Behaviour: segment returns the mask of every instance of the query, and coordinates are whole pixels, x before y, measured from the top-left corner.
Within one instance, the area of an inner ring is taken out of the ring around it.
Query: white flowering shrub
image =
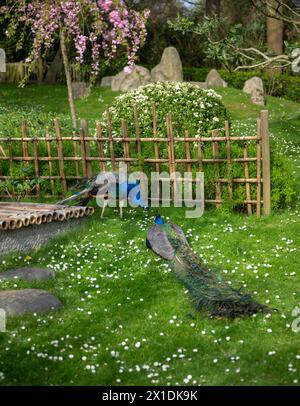
[[[155,103],[157,112],[157,124],[158,136],[166,136],[166,115],[171,112],[173,117],[174,133],[176,135],[183,136],[185,129],[189,131],[191,136],[207,135],[212,129],[222,128],[227,117],[227,112],[222,100],[221,96],[212,90],[205,90],[195,85],[188,83],[177,83],[167,82],[146,85],[141,87],[136,90],[118,96],[114,101],[110,109],[112,126],[114,135],[120,135],[121,125],[121,120],[126,119],[128,126],[129,134],[134,134],[134,116],[132,106],[136,104],[138,112],[141,136],[151,136],[153,128],[152,113],[152,109],[153,103]]]

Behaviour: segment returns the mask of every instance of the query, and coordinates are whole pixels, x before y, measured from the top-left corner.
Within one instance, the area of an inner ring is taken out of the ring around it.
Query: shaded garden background
[[[208,48],[206,35],[197,35],[192,32],[182,32],[171,28],[168,22],[173,21],[180,15],[186,18],[195,24],[202,24],[204,17],[215,17],[220,20],[220,35],[227,36],[233,26],[241,25],[243,33],[243,46],[254,46],[275,55],[287,51],[291,46],[296,47],[300,45],[299,27],[265,16],[257,7],[257,3],[267,3],[262,0],[246,0],[242,2],[238,0],[125,0],[124,3],[131,9],[141,11],[148,8],[151,12],[147,25],[147,40],[144,46],[138,51],[137,64],[152,68],[159,62],[164,48],[168,46],[173,46],[177,48],[183,62],[184,72],[184,79],[188,81],[204,81],[207,74],[211,68],[221,69],[221,74],[231,87],[242,88],[245,80],[257,74],[263,78],[267,94],[279,97],[285,97],[291,100],[299,102],[300,98],[300,80],[299,75],[292,75],[290,68],[274,71],[266,70],[248,70],[228,73],[219,59],[214,58]],[[32,45],[32,36],[29,30],[22,33],[25,40],[22,47],[18,47],[21,33],[10,38],[6,38],[7,23],[0,14],[0,45],[6,52],[8,63],[25,60]],[[128,61],[123,49],[119,49],[116,58],[108,65],[102,53],[100,62],[101,70],[96,82],[100,83],[102,77],[114,75],[122,70]],[[59,40],[43,57],[43,82],[51,83],[49,72],[53,66],[53,61],[59,50]],[[91,61],[87,57],[80,69],[81,79],[88,79],[91,69]],[[284,2],[298,14],[300,9],[300,2],[296,0],[288,0]],[[62,68],[57,78],[57,83],[66,83]],[[69,50],[71,62],[75,62],[75,50],[71,45]],[[0,0],[0,7],[6,4],[5,0]]]

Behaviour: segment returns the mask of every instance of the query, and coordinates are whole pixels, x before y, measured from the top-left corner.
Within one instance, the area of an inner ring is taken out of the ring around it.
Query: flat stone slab
[[[40,268],[18,268],[20,269],[16,269],[3,272],[0,273],[0,281],[3,280],[7,280],[20,279],[32,281],[33,280],[40,281],[47,280],[54,277],[55,276],[55,272],[53,270],[45,268],[46,269]]]
[[[13,316],[17,316],[26,314],[35,313],[39,314],[49,312],[62,306],[61,302],[53,295],[46,291],[35,289],[26,289],[22,290],[0,291],[0,309],[3,309],[7,315]]]

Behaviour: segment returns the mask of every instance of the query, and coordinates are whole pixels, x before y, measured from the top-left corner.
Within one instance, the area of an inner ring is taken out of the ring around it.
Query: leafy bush
[[[159,136],[166,136],[166,115],[172,111],[174,129],[175,133],[183,135],[185,130],[189,131],[193,134],[198,136],[206,134],[211,130],[222,127],[224,122],[228,118],[225,106],[221,100],[221,96],[216,93],[212,90],[204,90],[192,84],[186,83],[176,83],[166,82],[146,85],[135,90],[121,95],[116,98],[110,109],[111,115],[111,120],[115,136],[120,133],[121,123],[122,119],[126,119],[128,123],[128,127],[130,134],[134,133],[134,122],[133,105],[136,104],[139,116],[139,122],[141,133],[145,136],[150,135],[153,127],[152,110],[153,102],[156,106],[157,112],[157,130]],[[105,126],[105,114],[103,120]]]
[[[294,206],[296,201],[296,181],[295,177],[293,164],[275,143],[271,143],[271,196],[272,208],[276,210],[290,206]]]
[[[167,132],[166,117],[168,113],[172,113],[174,136],[183,136],[186,130],[193,136],[207,135],[212,130],[224,126],[224,120],[227,119],[227,111],[223,104],[220,96],[212,90],[204,90],[194,85],[187,83],[177,83],[167,82],[146,85],[136,90],[118,96],[114,101],[110,109],[111,115],[111,120],[114,136],[120,136],[122,119],[126,119],[128,132],[132,137],[135,133],[133,105],[137,106],[139,121],[140,133],[142,137],[153,137],[153,104],[156,104],[157,118],[157,135],[160,137],[167,137]],[[154,148],[153,143],[142,143],[142,158],[154,158]],[[159,148],[159,158],[168,160],[169,157],[168,152],[167,143],[160,143]],[[181,143],[175,143],[176,156],[185,158],[185,146]],[[123,155],[123,147],[121,143],[115,147],[115,153],[118,157]],[[142,169],[148,173],[155,169],[151,165],[147,165]],[[169,169],[167,164],[161,164],[159,169],[168,171]],[[136,151],[131,143],[131,156],[136,155]],[[103,126],[105,129],[106,123],[105,113],[103,116]],[[185,169],[183,165],[178,170]],[[195,150],[191,154],[196,153],[196,147]]]
[[[281,74],[271,75],[266,72],[260,71],[251,71],[230,73],[222,69],[220,72],[221,75],[231,88],[232,87],[242,89],[245,81],[254,76],[259,76],[263,80],[266,93],[269,95],[277,97],[282,97],[293,101],[300,102],[300,76],[293,76],[285,74]]]
[[[188,81],[194,81],[205,82],[208,72],[209,74],[210,68],[199,68],[195,67],[197,68],[183,68],[184,74],[184,79]]]
[[[43,185],[44,179],[28,179],[27,177],[33,175],[33,167],[27,164],[22,163],[19,167],[15,167],[14,172],[10,174],[10,178],[0,182],[0,195],[6,195],[13,200],[20,200],[28,195],[33,194],[37,191],[38,187]]]

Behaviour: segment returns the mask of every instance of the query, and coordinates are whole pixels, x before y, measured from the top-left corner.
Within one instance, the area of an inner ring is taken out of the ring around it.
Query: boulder
[[[227,87],[227,84],[222,78],[216,69],[212,69],[208,74],[206,80],[207,88],[223,87]]]
[[[20,279],[33,281],[32,280],[40,281],[47,280],[54,277],[55,276],[55,272],[53,270],[45,268],[46,269],[40,268],[18,268],[20,269],[11,270],[3,272],[0,273],[0,282],[1,280],[5,280]]]
[[[265,101],[263,91],[262,93],[260,89],[254,89],[251,94],[251,99],[252,103],[257,104],[255,105],[265,106]]]
[[[291,66],[292,72],[297,74],[298,73],[300,72],[300,48],[297,48],[293,50],[291,54],[291,57],[294,59]]]
[[[73,91],[73,95],[74,99],[82,98],[87,97],[90,95],[91,91],[91,86],[85,82],[73,82],[72,85]]]
[[[136,65],[133,70],[129,75],[123,71],[114,76],[112,80],[111,85],[113,91],[129,91],[137,89],[140,86],[145,85],[151,83],[151,78],[150,71],[146,68]]]
[[[101,85],[99,86],[104,87],[111,87],[113,78],[115,77],[113,76],[105,76],[107,77],[103,77],[101,81]]]
[[[259,77],[255,76],[247,80],[244,85],[243,91],[246,93],[251,95],[251,101],[255,104],[264,106],[265,105],[264,94],[264,87],[262,79]]]
[[[62,306],[61,302],[54,296],[46,291],[35,289],[25,289],[21,290],[0,291],[0,309],[3,309],[6,315],[14,316],[18,316],[26,314],[30,314],[35,313],[40,314],[45,313],[58,308]]]
[[[172,47],[169,47],[164,50],[160,63],[152,69],[151,73],[151,77],[153,82],[164,82],[168,81],[175,82],[183,82],[183,69],[181,60],[178,52],[176,48]]]
[[[259,77],[255,76],[247,80],[244,85],[243,90],[246,93],[251,95],[253,91],[253,90],[257,89],[264,93],[264,88],[262,79]]]

